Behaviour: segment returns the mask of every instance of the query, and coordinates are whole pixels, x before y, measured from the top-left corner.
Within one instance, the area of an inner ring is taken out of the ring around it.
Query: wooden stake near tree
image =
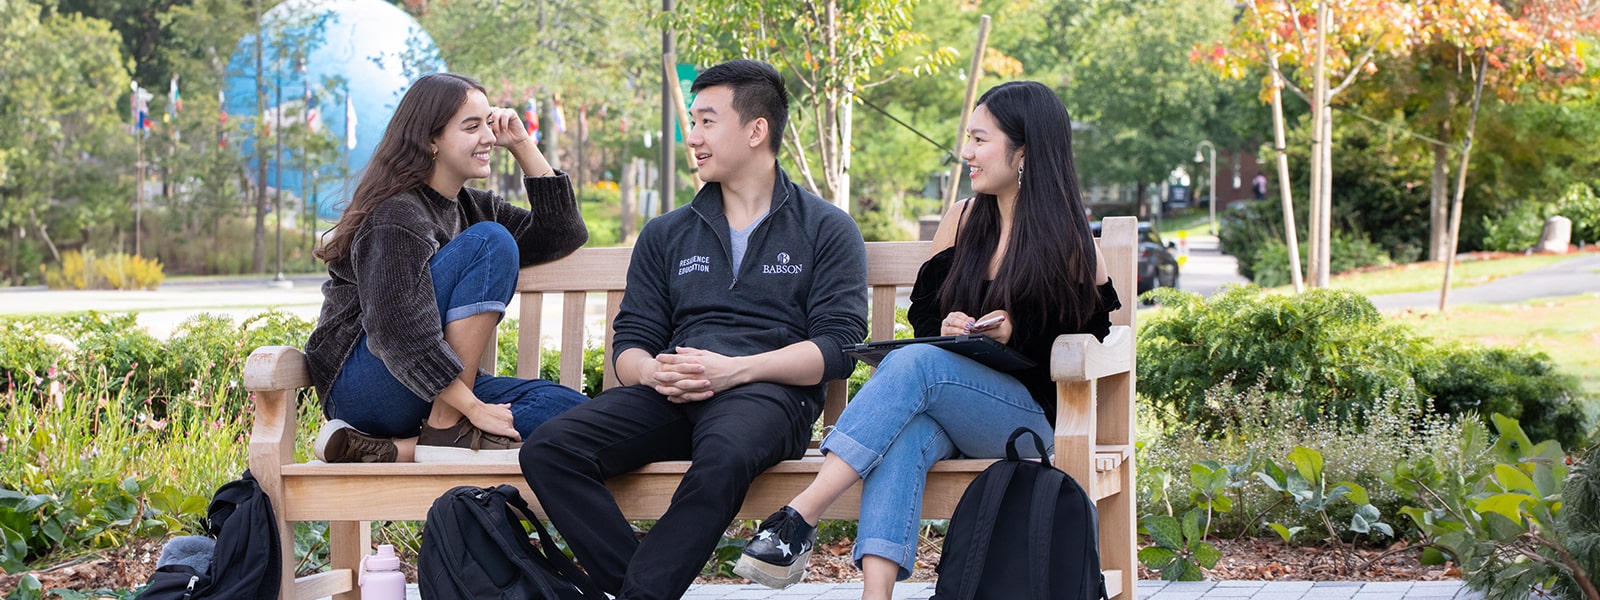
[[[963,162],[961,158],[967,130],[976,99],[976,90],[982,71],[982,58],[985,52],[991,19],[989,15],[982,15],[979,22],[977,42],[971,59],[967,77],[967,85],[958,128],[953,146],[954,156],[943,204],[944,212],[948,211],[953,204],[959,191]]]
[[[679,130],[684,138],[684,148],[687,159],[693,185],[696,191],[701,189],[704,183],[698,175],[698,168],[693,149],[687,146],[687,137],[691,127],[691,122],[684,97],[682,93],[681,81],[676,73],[677,57],[675,52],[667,52],[662,54],[663,75],[668,82],[671,100],[674,107]],[[780,131],[772,134],[782,135]],[[668,143],[664,138],[663,143]]]

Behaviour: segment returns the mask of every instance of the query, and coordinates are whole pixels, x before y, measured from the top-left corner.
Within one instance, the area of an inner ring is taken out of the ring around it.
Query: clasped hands
[[[675,403],[685,403],[702,401],[710,398],[717,392],[723,391],[744,383],[744,372],[741,360],[706,350],[679,346],[674,353],[663,353],[644,360],[650,361],[640,367],[641,383],[649,385]]]

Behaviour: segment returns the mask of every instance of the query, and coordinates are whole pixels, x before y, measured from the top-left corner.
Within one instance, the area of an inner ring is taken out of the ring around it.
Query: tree
[[[1528,0],[1524,2],[1485,0],[1458,0],[1429,7],[1424,19],[1433,26],[1424,31],[1425,40],[1454,48],[1475,67],[1469,113],[1461,144],[1459,166],[1450,211],[1445,273],[1441,288],[1439,311],[1446,310],[1453,271],[1455,250],[1458,244],[1464,188],[1484,88],[1487,84],[1497,97],[1510,97],[1532,81],[1564,79],[1582,71],[1584,66],[1578,54],[1574,32],[1581,26],[1597,32],[1593,6],[1585,6],[1571,0]]]
[[[55,258],[61,245],[79,246],[90,243],[106,223],[121,224],[134,193],[125,171],[131,163],[133,142],[123,99],[129,95],[129,76],[118,48],[118,38],[105,21],[68,14],[52,14],[33,1],[0,2],[0,23],[8,34],[0,39],[0,126],[0,225],[8,233],[10,264],[0,266],[10,280],[25,280],[41,258],[40,247],[25,239],[32,238]],[[69,53],[41,50],[70,48]]]
[[[637,0],[552,1],[454,0],[450,2],[420,3],[413,9],[424,29],[438,42],[440,55],[453,71],[476,77],[488,87],[492,104],[522,108],[534,100],[544,107],[540,132],[547,142],[547,156],[553,165],[570,171],[579,185],[598,179],[589,172],[621,178],[624,164],[646,153],[638,128],[628,132],[628,124],[650,123],[659,109],[661,69],[656,32],[648,22],[653,3]],[[558,101],[566,130],[564,135],[553,119]],[[496,171],[516,169],[510,161],[496,162]],[[484,36],[493,36],[497,43],[486,45]]]
[[[1404,55],[1412,45],[1421,22],[1412,4],[1378,0],[1257,0],[1247,3],[1226,40],[1204,45],[1198,54],[1225,77],[1242,78],[1248,73],[1267,73],[1262,79],[1262,96],[1269,99],[1283,84],[1312,106],[1311,217],[1311,286],[1327,286],[1332,215],[1331,175],[1332,99],[1351,87],[1362,73],[1377,72],[1379,56]]]
[[[166,173],[168,194],[161,199],[168,212],[166,235],[160,240],[171,245],[158,253],[169,269],[206,272],[229,271],[246,266],[222,264],[223,220],[253,206],[246,159],[241,153],[236,126],[230,128],[221,116],[219,91],[226,86],[228,63],[241,38],[257,29],[253,6],[233,0],[196,0],[174,6],[160,17],[168,34],[158,51],[162,59],[180,79],[183,111],[167,106],[171,98],[159,97],[153,110],[175,114],[170,124],[156,133],[156,159]]]
[[[706,0],[682,7],[668,19],[676,30],[689,37],[690,57],[701,62],[716,62],[733,58],[753,58],[771,63],[800,83],[794,94],[803,108],[791,117],[785,137],[793,147],[792,159],[798,162],[798,170],[807,186],[843,209],[850,209],[855,96],[899,76],[934,72],[953,61],[957,51],[940,47],[918,60],[916,65],[883,76],[881,65],[888,58],[926,38],[911,29],[915,1],[875,0],[844,2],[837,0],[784,0],[757,2],[746,0]],[[808,160],[813,151],[823,175],[820,188]]]
[[[1175,166],[1189,163],[1200,140],[1209,139],[1218,146],[1237,149],[1256,145],[1262,140],[1259,111],[1244,111],[1249,93],[1243,85],[1206,76],[1202,67],[1187,60],[1192,46],[1226,32],[1232,12],[1226,5],[1202,0],[1165,1],[1145,0],[1060,1],[1051,16],[1067,27],[1067,33],[1054,38],[1066,67],[1064,98],[1076,121],[1084,122],[1088,129],[1075,153],[1080,170],[1088,180],[1103,183],[1136,182],[1142,199],[1146,182],[1165,181]]]

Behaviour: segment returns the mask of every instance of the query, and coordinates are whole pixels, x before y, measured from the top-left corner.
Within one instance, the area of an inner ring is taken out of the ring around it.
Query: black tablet
[[[1024,354],[989,337],[981,334],[967,334],[954,336],[936,336],[861,343],[845,347],[846,354],[875,367],[891,351],[912,344],[932,344],[968,357],[997,370],[1012,371],[1033,367],[1037,364]]]

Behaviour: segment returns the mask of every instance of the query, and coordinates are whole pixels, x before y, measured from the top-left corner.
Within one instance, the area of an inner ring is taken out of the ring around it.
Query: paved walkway
[[[1227,581],[1185,582],[1140,581],[1137,600],[1482,600],[1483,594],[1468,589],[1459,581],[1395,582],[1303,582]],[[691,587],[682,600],[851,600],[860,598],[861,583],[832,584],[802,583],[783,590],[773,590],[757,585],[703,585]],[[900,583],[895,587],[895,600],[924,600],[932,597],[935,583]],[[408,600],[421,600],[414,585],[408,588]]]

